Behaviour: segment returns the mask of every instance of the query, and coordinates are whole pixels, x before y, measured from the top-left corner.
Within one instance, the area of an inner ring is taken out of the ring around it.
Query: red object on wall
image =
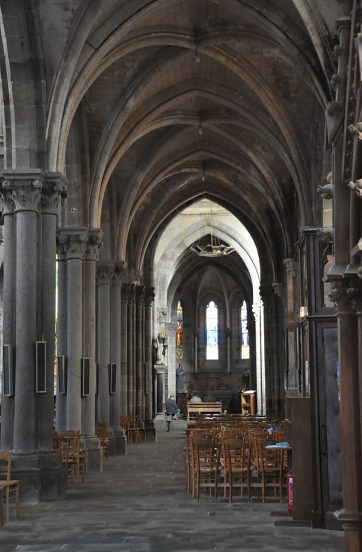
[[[287,479],[288,499],[288,511],[290,514],[293,510],[293,475],[291,471],[289,471],[287,475]]]

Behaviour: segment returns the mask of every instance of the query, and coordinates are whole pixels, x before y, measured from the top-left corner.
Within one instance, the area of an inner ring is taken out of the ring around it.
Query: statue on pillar
[[[184,370],[181,365],[180,363],[176,369],[176,390],[179,391],[183,391],[184,389]]]

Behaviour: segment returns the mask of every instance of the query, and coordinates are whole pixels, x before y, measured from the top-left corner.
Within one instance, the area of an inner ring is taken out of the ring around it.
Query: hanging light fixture
[[[234,248],[224,243],[218,238],[210,234],[207,236],[202,238],[190,246],[190,250],[200,256],[203,257],[215,258],[228,255],[234,252]]]

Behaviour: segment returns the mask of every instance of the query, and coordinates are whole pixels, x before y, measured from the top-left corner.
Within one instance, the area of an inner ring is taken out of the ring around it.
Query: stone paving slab
[[[343,532],[315,530],[306,527],[276,526],[273,522],[285,518],[286,504],[275,503],[219,502],[204,495],[198,504],[185,490],[183,439],[184,422],[173,422],[169,433],[165,432],[164,422],[160,420],[157,424],[158,434],[158,444],[135,444],[128,447],[126,456],[110,458],[102,474],[87,474],[86,481],[69,490],[67,498],[60,502],[44,503],[34,506],[21,505],[21,519],[12,521],[0,529],[0,552],[199,552],[203,551],[284,552],[341,552],[345,549]],[[280,511],[280,518],[275,514]]]

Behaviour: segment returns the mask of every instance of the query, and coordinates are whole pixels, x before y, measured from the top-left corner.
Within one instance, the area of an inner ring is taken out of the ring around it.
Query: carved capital
[[[127,265],[125,261],[116,261],[114,264],[114,269],[112,277],[112,284],[115,285],[121,285],[127,270]]]
[[[112,262],[99,262],[101,263],[97,263],[97,284],[98,286],[103,285],[110,285],[114,271],[114,263]]]
[[[3,206],[3,216],[9,215],[13,215],[14,213],[15,208],[15,204],[12,193],[12,190],[4,188],[3,187],[4,181],[1,188],[1,190],[0,195]]]
[[[353,314],[354,310],[354,306],[352,300],[349,290],[349,285],[348,281],[344,280],[334,280],[332,283],[332,289],[329,295],[330,301],[334,302],[337,314],[342,315],[346,315]]]
[[[150,307],[154,301],[155,297],[155,291],[153,287],[146,287],[145,290],[145,302],[146,306]]]
[[[283,298],[284,285],[280,282],[274,282],[272,285],[273,290],[274,294],[278,296],[279,298]]]
[[[135,291],[136,289],[136,298],[137,304],[142,305],[144,301],[145,297],[145,287],[143,286],[136,286]]]
[[[99,257],[99,251],[102,246],[103,242],[103,232],[99,229],[93,229],[88,231],[88,240],[86,245],[85,258],[86,261],[98,261]]]
[[[57,233],[57,238],[58,254],[65,259],[84,259],[88,238],[88,232],[87,228],[68,227],[70,228],[60,228]]]
[[[30,211],[37,212],[40,203],[43,184],[42,179],[34,179],[26,175],[17,175],[16,178],[8,179],[4,181],[2,186],[4,190],[11,190],[12,198],[15,205],[15,212]]]
[[[293,258],[286,258],[285,260],[284,258],[284,263],[286,270],[287,274],[288,274],[294,277],[297,273],[297,264],[295,259]]]
[[[50,214],[57,215],[59,202],[61,197],[66,197],[67,187],[67,182],[65,177],[60,173],[46,173],[42,190],[41,203],[41,210],[43,214]]]
[[[358,280],[357,280],[348,288],[347,292],[352,302],[353,307],[356,314],[361,315],[362,313],[362,283]]]

